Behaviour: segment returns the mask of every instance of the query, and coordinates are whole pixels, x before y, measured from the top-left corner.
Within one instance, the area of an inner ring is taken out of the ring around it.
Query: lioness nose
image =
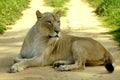
[[[54,31],[58,34],[60,32],[57,30]]]

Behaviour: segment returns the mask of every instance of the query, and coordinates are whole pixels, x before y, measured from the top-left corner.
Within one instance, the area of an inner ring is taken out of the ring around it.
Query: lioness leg
[[[11,67],[9,72],[19,72],[25,69],[25,68],[37,66],[42,66],[42,62],[40,57],[34,57],[30,59],[26,59],[17,63],[16,63]]]
[[[58,68],[58,70],[64,71],[68,70],[79,69],[77,68],[84,69],[85,68],[85,64],[87,55],[87,52],[80,44],[78,49],[78,45],[77,41],[73,43],[72,47],[72,51],[74,60],[74,64],[66,65],[60,65]]]
[[[14,63],[16,63],[27,60],[27,58],[20,57],[22,56],[20,55],[16,56],[16,58],[14,59]]]
[[[63,71],[67,71],[77,69],[81,68],[79,69],[84,69],[85,67],[86,58],[85,58],[82,56],[76,55],[79,53],[75,53],[73,54],[75,62],[73,63],[69,63],[71,64],[67,63],[65,64],[64,62],[64,65],[59,65],[59,67],[57,67],[58,70]]]
[[[77,61],[79,60],[75,61],[75,63],[74,64],[70,64],[60,65],[57,69],[61,71],[67,71],[77,69],[81,68],[79,69],[84,69],[85,65],[85,62],[83,61]]]

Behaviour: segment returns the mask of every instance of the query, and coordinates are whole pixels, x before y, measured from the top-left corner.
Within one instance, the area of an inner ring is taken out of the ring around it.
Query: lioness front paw
[[[9,71],[10,73],[14,73],[22,71],[24,68],[19,66],[21,65],[18,63],[15,64],[11,67]]]

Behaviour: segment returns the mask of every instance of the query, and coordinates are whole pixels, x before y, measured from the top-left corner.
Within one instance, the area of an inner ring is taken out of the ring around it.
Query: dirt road
[[[115,72],[111,73],[112,74],[107,73],[104,67],[102,66],[86,67],[86,69],[82,71],[80,70],[63,72],[57,71],[53,69],[53,68],[49,66],[45,67],[37,67],[29,68],[21,72],[17,73],[9,73],[7,72],[10,67],[13,63],[13,58],[19,53],[21,46],[22,43],[26,33],[31,27],[35,22],[36,20],[35,12],[36,10],[40,10],[41,12],[52,11],[53,9],[54,8],[44,6],[43,0],[31,0],[30,9],[25,10],[23,13],[24,14],[22,18],[15,23],[17,24],[9,26],[10,27],[12,27],[12,29],[7,30],[7,31],[4,35],[0,35],[0,76],[0,80],[62,80],[60,79],[65,80],[120,80],[120,51],[118,47],[118,43],[114,41],[112,36],[107,34],[103,34],[103,32],[107,32],[107,29],[103,28],[102,26],[93,12],[93,9],[88,6],[89,5],[85,3],[81,0],[71,0],[67,5],[67,6],[69,9],[67,17],[64,17],[61,19],[62,23],[62,29],[66,29],[69,28],[71,32],[69,33],[76,36],[84,36],[91,37],[99,41],[111,52],[115,59],[116,63],[116,65]]]

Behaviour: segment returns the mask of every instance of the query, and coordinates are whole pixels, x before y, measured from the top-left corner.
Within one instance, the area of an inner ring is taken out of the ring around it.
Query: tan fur
[[[44,66],[51,65],[51,64],[59,70],[70,70],[77,69],[79,68],[84,69],[85,65],[99,65],[108,63],[112,63],[112,57],[108,51],[98,42],[90,38],[82,37],[77,37],[73,36],[60,32],[60,12],[58,12],[54,14],[49,12],[43,13],[43,14],[38,11],[36,11],[37,18],[37,22],[35,24],[30,30],[26,36],[20,53],[15,59],[15,63],[16,62],[10,69],[10,72],[18,72],[28,67],[40,66]]]

